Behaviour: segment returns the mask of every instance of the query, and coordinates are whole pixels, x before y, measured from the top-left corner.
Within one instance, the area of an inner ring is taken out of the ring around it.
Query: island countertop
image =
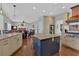
[[[18,33],[14,32],[15,33],[11,33],[0,35],[0,40],[1,40],[11,37],[22,33]]]
[[[48,39],[46,38],[51,38],[58,37],[60,35],[52,34],[37,34],[32,37],[36,38],[35,37],[40,39],[41,40]]]

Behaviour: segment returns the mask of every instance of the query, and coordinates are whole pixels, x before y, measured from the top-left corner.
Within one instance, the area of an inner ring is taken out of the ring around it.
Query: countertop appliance
[[[77,33],[78,35],[79,31],[79,22],[73,22],[75,23],[70,23],[68,24],[68,28],[67,32],[70,33]]]

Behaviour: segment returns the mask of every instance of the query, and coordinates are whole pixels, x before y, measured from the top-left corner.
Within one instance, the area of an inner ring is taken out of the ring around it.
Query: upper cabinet
[[[79,5],[77,5],[71,8],[72,10],[72,17],[75,16],[79,16]]]
[[[75,5],[77,6],[73,6],[71,9],[71,13],[72,15],[68,18],[66,22],[68,23],[71,22],[78,22],[79,20],[79,5]],[[68,14],[68,16],[69,16],[69,15]]]

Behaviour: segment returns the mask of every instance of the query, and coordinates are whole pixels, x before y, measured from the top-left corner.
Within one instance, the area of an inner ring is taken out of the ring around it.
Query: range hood
[[[79,20],[79,5],[77,5],[72,7],[71,6],[72,12],[72,16],[69,18],[70,19],[65,22],[78,22]]]

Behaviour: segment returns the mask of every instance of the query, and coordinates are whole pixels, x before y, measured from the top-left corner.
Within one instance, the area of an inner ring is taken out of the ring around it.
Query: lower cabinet
[[[3,50],[2,47],[3,49],[2,45],[2,41],[0,41],[0,55],[1,57],[3,55],[2,50]]]
[[[22,46],[22,38],[21,40],[22,36],[23,35],[18,35],[17,40],[17,48],[19,48],[19,46]]]
[[[5,43],[2,48],[4,49],[2,50],[3,52],[2,51],[4,57],[5,55],[8,56],[9,54],[9,47],[8,43]]]
[[[15,37],[17,36],[9,38],[10,39],[9,42],[9,51],[10,55],[16,50],[17,46],[17,39]],[[12,52],[12,53],[11,54],[11,52]]]
[[[74,49],[77,50],[79,50],[79,38],[71,37],[65,37],[65,35],[63,41],[62,39],[62,44],[64,44],[64,45]]]
[[[0,56],[2,56],[3,55],[2,50],[2,46],[0,46]]]
[[[0,56],[8,56],[13,54],[16,50],[22,46],[22,36],[23,35],[19,34],[14,36],[1,40],[0,43]],[[20,44],[20,42],[21,42],[21,43]]]
[[[9,45],[8,40],[10,39],[4,39],[6,40],[1,40],[0,43],[0,56],[4,56],[7,55],[5,56],[9,55],[8,51],[9,53]]]

